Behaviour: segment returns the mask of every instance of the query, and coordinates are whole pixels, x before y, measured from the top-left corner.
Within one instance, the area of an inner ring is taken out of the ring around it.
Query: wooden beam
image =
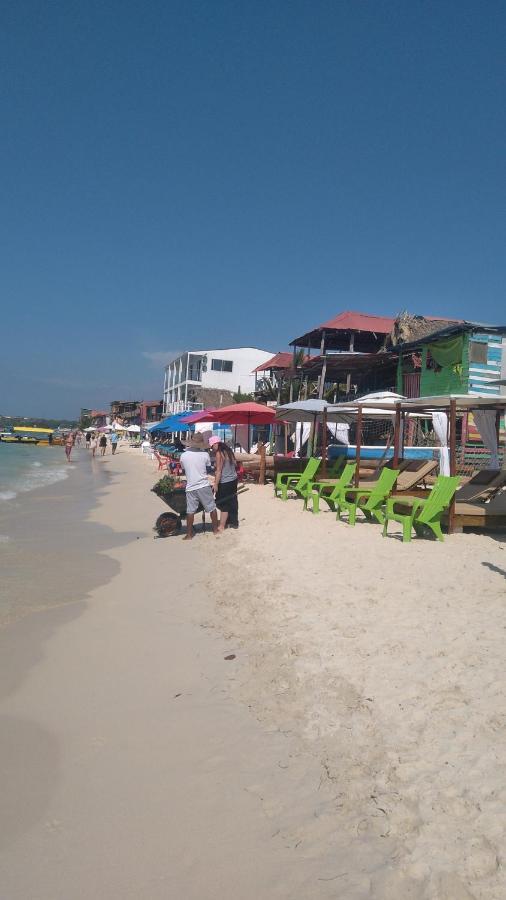
[[[318,398],[321,399],[323,398],[324,389],[326,376],[327,361],[325,356],[320,377],[319,389],[318,394]]]
[[[352,331],[350,335],[349,352],[353,352],[354,348],[355,332]],[[347,394],[349,394],[351,389],[351,372],[347,374],[346,386]]]
[[[359,484],[360,472],[361,440],[362,434],[363,409],[359,404],[357,413],[356,430],[356,466],[354,482],[357,488]]]
[[[457,467],[456,464],[456,400],[452,399],[450,402],[449,429],[449,444],[450,466],[450,476],[455,476]],[[456,497],[454,496],[449,507],[448,518],[448,529],[449,535],[453,533],[455,525],[455,507]]]

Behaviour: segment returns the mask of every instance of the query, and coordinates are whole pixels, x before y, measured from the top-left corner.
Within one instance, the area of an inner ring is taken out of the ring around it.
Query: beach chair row
[[[412,531],[421,537],[428,528],[441,542],[443,538],[441,521],[451,502],[460,482],[460,477],[438,476],[427,498],[411,496],[406,492],[401,495],[391,496],[401,476],[401,468],[382,467],[377,480],[361,483],[357,486],[352,485],[356,470],[356,463],[345,463],[338,475],[335,468],[327,479],[315,479],[321,460],[311,458],[302,474],[296,476],[286,473],[278,473],[274,489],[277,497],[286,501],[290,490],[303,500],[304,509],[312,509],[313,514],[319,514],[321,501],[325,502],[339,520],[346,512],[350,526],[355,526],[358,510],[362,512],[368,521],[377,521],[383,528],[383,536],[387,535],[389,522],[396,521],[402,525],[403,542],[411,541]],[[420,482],[421,478],[419,469],[412,477],[412,487]]]

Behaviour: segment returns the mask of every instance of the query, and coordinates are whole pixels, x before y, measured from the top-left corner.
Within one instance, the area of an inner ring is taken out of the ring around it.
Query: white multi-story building
[[[231,402],[233,392],[253,393],[256,379],[254,369],[272,357],[272,352],[248,347],[211,350],[188,351],[172,361],[165,367],[164,396],[164,414],[168,415],[190,409],[197,410],[207,407],[217,407]]]

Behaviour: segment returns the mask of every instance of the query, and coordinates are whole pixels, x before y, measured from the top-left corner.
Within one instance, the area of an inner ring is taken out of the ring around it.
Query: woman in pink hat
[[[239,528],[237,491],[238,483],[235,456],[231,448],[214,435],[209,440],[209,447],[214,456],[215,468],[214,486],[216,505],[220,512],[219,530],[223,532],[226,527]]]

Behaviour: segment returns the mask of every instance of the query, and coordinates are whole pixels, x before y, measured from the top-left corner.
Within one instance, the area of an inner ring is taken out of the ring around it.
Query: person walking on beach
[[[118,440],[118,434],[114,430],[110,435],[110,439],[111,445],[112,455],[116,455],[115,454],[117,448]]]
[[[75,437],[73,432],[69,432],[66,438],[65,443],[65,452],[68,464],[71,462],[71,454],[75,441]]]
[[[86,449],[90,450],[91,437],[92,433],[91,432],[87,432],[86,435]]]
[[[99,442],[100,450],[100,454],[102,457],[105,455],[107,444],[107,438],[105,434],[101,434]]]
[[[187,532],[184,540],[191,540],[194,535],[193,525],[195,514],[201,504],[205,512],[210,513],[213,533],[218,536],[218,516],[212,488],[208,481],[207,472],[211,465],[209,454],[206,449],[203,435],[198,433],[192,436],[188,448],[181,455],[180,462],[186,477]]]
[[[94,432],[91,436],[90,441],[90,448],[92,452],[92,458],[95,458],[98,444],[98,438],[97,436]]]
[[[226,527],[239,528],[237,491],[238,483],[235,454],[232,449],[216,436],[209,439],[209,445],[214,454],[215,468],[214,488],[216,504],[220,514],[219,532],[223,532]]]

